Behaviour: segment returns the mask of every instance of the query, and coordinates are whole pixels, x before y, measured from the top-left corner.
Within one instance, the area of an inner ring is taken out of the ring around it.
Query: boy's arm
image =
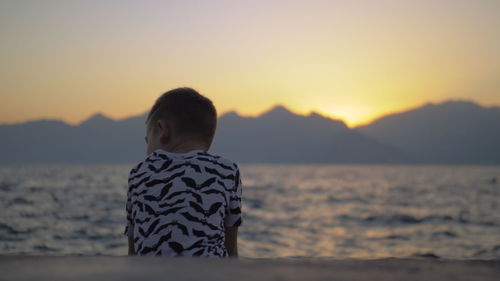
[[[134,240],[133,236],[128,236],[128,255],[131,256],[136,255],[134,247]]]
[[[225,227],[225,247],[227,248],[229,256],[232,257],[238,257],[237,241],[238,227]]]
[[[138,169],[136,165],[129,173],[128,182],[127,200],[126,205],[126,217],[127,225],[125,228],[124,234],[127,235],[128,239],[128,254],[129,256],[133,255],[137,255],[136,254],[134,247],[133,223],[132,208],[132,193],[131,178],[133,175],[133,171]]]
[[[242,188],[242,184],[240,176],[240,172],[238,166],[234,164],[235,170],[236,168],[235,177],[234,188],[230,191],[230,195],[228,205],[226,210],[225,225],[225,246],[228,252],[229,257],[238,257],[237,236],[239,227],[242,223],[241,202]]]

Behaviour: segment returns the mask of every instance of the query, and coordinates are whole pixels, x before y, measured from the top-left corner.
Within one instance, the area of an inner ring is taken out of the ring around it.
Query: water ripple
[[[341,258],[374,258],[391,257],[500,259],[499,235],[500,231],[500,185],[491,182],[491,178],[499,178],[500,166],[461,166],[319,165],[241,165],[243,190],[243,224],[239,231],[240,254],[245,257],[330,256]],[[125,205],[128,173],[133,165],[8,165],[0,166],[0,254],[26,254],[127,255],[127,240],[123,233],[125,225]]]

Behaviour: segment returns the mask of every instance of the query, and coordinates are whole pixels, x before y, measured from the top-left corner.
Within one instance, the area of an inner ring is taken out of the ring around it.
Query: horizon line
[[[489,105],[485,105],[471,99],[459,98],[453,98],[449,99],[444,99],[438,102],[434,101],[427,101],[414,105],[404,107],[393,111],[379,113],[373,118],[371,118],[367,121],[360,122],[350,125],[346,122],[344,117],[339,116],[332,114],[323,112],[313,108],[309,109],[306,114],[300,113],[281,102],[275,103],[254,114],[243,114],[235,109],[230,109],[218,114],[217,118],[220,118],[225,115],[232,113],[236,113],[238,116],[246,118],[257,118],[278,107],[283,107],[288,111],[295,115],[307,117],[312,115],[314,113],[329,119],[340,121],[342,122],[350,129],[371,124],[373,122],[386,116],[405,112],[428,105],[437,105],[449,102],[466,102],[475,104],[485,108],[500,107],[500,104]],[[0,126],[5,125],[16,125],[25,123],[45,120],[48,121],[61,121],[72,126],[78,126],[97,115],[101,115],[113,121],[118,122],[123,120],[140,116],[148,113],[149,109],[148,109],[142,113],[129,115],[124,117],[114,118],[101,111],[96,111],[77,122],[70,122],[62,118],[54,117],[42,117],[27,119],[21,121],[7,122],[7,123],[0,121]]]

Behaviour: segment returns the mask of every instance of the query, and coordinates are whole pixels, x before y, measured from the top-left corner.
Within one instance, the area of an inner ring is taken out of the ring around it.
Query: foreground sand
[[[237,260],[196,259],[178,258],[152,257],[70,256],[0,256],[0,280],[107,280],[193,280],[214,281],[229,280],[233,281],[246,280],[298,280],[302,281],[315,280],[493,280],[500,280],[500,260],[494,261],[471,261],[420,259],[339,260],[328,258],[290,258],[268,259],[249,259],[241,258]]]

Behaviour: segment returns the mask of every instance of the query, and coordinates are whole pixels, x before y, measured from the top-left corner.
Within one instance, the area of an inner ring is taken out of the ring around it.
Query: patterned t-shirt
[[[174,153],[158,149],[148,155],[145,160],[134,166],[129,175],[126,209],[127,224],[125,228],[124,235],[133,236],[135,252],[140,255],[186,256],[224,257],[228,255],[227,250],[224,245],[225,237],[225,227],[240,226],[242,222],[241,211],[241,201],[242,187],[239,168],[236,163],[225,158],[202,150],[195,150],[185,153]]]

